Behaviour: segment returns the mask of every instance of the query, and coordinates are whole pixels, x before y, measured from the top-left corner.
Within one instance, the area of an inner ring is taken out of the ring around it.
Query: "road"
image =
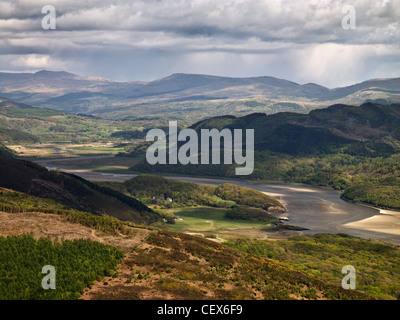
[[[310,230],[301,232],[311,234],[323,232],[336,233],[345,233],[361,237],[387,241],[400,246],[400,212],[386,210],[382,210],[345,201],[340,198],[340,193],[332,189],[293,185],[285,185],[261,183],[250,181],[193,177],[185,176],[165,175],[165,177],[191,182],[215,185],[227,182],[233,183],[258,190],[274,197],[281,201],[287,209],[286,213],[277,216],[284,216],[290,219],[289,224],[296,225]],[[75,174],[91,181],[117,181],[122,182],[135,176],[134,174],[115,174],[56,167],[57,159],[36,161],[50,169],[56,169]]]

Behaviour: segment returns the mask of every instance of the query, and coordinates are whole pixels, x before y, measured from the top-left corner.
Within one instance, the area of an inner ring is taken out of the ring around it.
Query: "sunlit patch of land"
[[[15,151],[17,155],[22,157],[29,158],[35,157],[36,158],[53,158],[74,157],[78,157],[90,155],[114,155],[125,150],[122,148],[117,146],[113,143],[88,143],[82,144],[60,143],[37,143],[30,145],[8,145],[7,147]]]
[[[392,234],[400,237],[400,212],[396,211],[380,210],[380,214],[363,220],[357,221],[344,225],[345,227],[357,229],[362,230],[366,230],[378,232],[388,234]]]
[[[93,155],[85,157],[77,158],[53,159],[44,159],[36,161],[40,165],[55,169],[60,168],[64,171],[75,173],[81,172],[86,172],[90,175],[90,172],[105,173],[131,173],[130,167],[137,163],[141,160],[133,158],[121,157],[114,157],[111,155]]]
[[[241,238],[254,238],[261,239],[270,238],[274,239],[277,235],[279,239],[286,238],[290,234],[294,234],[297,232],[287,232],[287,236],[283,232],[278,233],[273,231],[272,218],[271,221],[247,220],[235,220],[225,217],[227,209],[222,208],[200,207],[182,207],[184,208],[162,209],[156,209],[164,215],[170,215],[176,218],[174,224],[169,224],[167,227],[168,230],[190,234],[200,235],[219,242]]]

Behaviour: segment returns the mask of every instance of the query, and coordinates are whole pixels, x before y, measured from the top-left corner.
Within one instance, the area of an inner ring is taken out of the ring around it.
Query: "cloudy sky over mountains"
[[[85,76],[100,76],[119,81],[152,80],[180,72],[239,77],[247,77],[267,75],[286,79],[301,83],[315,82],[332,88],[351,84],[373,78],[400,77],[400,0],[362,0],[344,1],[314,0],[305,1],[251,0],[154,0],[112,1],[98,0],[82,1],[54,0],[50,1],[2,0],[0,4],[0,70],[7,71],[63,70]],[[42,7],[49,4],[56,8],[56,30],[42,30]],[[342,29],[343,7],[348,4],[356,8],[356,29]]]

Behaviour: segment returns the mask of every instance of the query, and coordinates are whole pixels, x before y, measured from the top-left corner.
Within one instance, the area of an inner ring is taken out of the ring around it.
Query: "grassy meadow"
[[[168,224],[167,229],[171,231],[182,232],[201,235],[205,237],[222,241],[243,237],[243,234],[257,238],[266,233],[262,230],[271,224],[265,221],[253,220],[235,220],[227,218],[226,214],[230,209],[205,207],[182,207],[184,208],[164,209],[159,209],[156,211],[163,215],[168,215],[173,217],[177,217],[174,224]],[[277,220],[271,217],[270,222],[276,221]]]

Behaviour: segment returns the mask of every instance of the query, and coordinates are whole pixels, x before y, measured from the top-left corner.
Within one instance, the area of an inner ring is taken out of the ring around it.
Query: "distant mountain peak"
[[[70,78],[74,78],[78,76],[64,71],[56,71],[44,70],[40,70],[42,71],[35,72],[33,75],[36,77],[50,77],[48,78],[62,77],[66,78],[66,77]]]
[[[366,101],[378,102],[382,104],[398,103],[400,99],[400,78],[390,79],[370,80],[342,88],[330,89],[315,83],[300,84],[295,82],[270,76],[242,77],[230,77],[204,74],[174,73],[158,80],[148,81],[119,82],[97,77],[82,76],[63,71],[42,70],[35,73],[10,73],[0,72],[0,96],[31,105],[50,108],[64,112],[89,114],[107,118],[125,118],[133,115],[138,118],[160,116],[164,117],[167,111],[179,118],[196,117],[196,121],[202,118],[223,114],[244,115],[257,111],[271,113],[286,111],[304,112],[338,103],[359,105]]]

